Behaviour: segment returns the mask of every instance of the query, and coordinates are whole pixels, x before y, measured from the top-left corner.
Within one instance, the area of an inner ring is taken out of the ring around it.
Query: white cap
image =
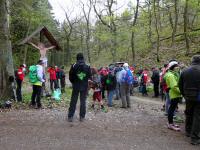
[[[123,66],[124,67],[128,67],[129,66],[128,63],[124,63]]]
[[[178,62],[176,61],[172,61],[168,64],[167,68],[170,69],[172,66],[177,65],[178,65]]]

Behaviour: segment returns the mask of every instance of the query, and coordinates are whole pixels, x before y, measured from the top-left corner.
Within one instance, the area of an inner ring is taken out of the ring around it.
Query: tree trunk
[[[88,5],[89,9],[87,14],[85,10],[85,6],[84,3],[82,8],[86,22],[87,26],[86,33],[86,42],[87,56],[88,62],[91,63],[90,48],[89,42],[90,40],[90,14],[92,7],[92,3],[94,3],[90,0]]]
[[[131,43],[132,57],[132,61],[134,64],[135,60],[135,44],[134,40],[135,36],[135,32],[132,32],[131,39]]]
[[[177,6],[178,0],[174,0],[174,4],[175,14],[175,20],[173,26],[173,27],[172,31],[173,29],[172,34],[172,42],[171,46],[173,46],[175,42],[175,37],[177,29],[178,17],[178,13]]]
[[[157,62],[159,62],[160,61],[159,56],[160,40],[160,36],[159,31],[158,27],[159,28],[158,26],[160,25],[158,24],[159,22],[157,15],[156,8],[156,0],[154,0],[154,7],[153,5],[154,10],[155,24],[156,31],[157,35],[157,48],[156,48]]]
[[[134,64],[135,60],[135,31],[132,30],[132,31],[131,38],[131,42],[132,56],[132,61]],[[133,27],[135,27],[138,15],[139,0],[137,0],[136,10],[134,15],[134,19],[132,24],[132,28],[133,30]]]
[[[151,7],[150,9],[151,5],[149,2],[148,6],[149,20],[149,25],[148,23],[149,28],[148,35],[148,39],[151,44],[151,47],[153,47],[152,36],[152,25],[151,27],[152,23],[152,16]]]
[[[13,60],[12,55],[12,51],[10,38],[9,21],[9,0],[0,0],[0,64],[1,62],[0,69],[0,99],[4,98],[8,98],[12,95],[11,90],[11,82],[8,80],[10,76],[14,77]]]
[[[184,33],[186,45],[186,56],[189,55],[190,51],[189,39],[188,32],[188,1],[190,0],[186,0],[185,3],[184,18]]]
[[[23,64],[26,64],[26,60],[27,56],[28,45],[26,44],[24,49],[24,53]],[[28,28],[26,33],[26,37],[29,35],[30,29],[31,24],[30,23],[31,19],[29,18]]]
[[[90,50],[89,42],[90,38],[90,32],[89,23],[87,23],[87,29],[86,42],[86,46],[88,59],[88,62],[91,63]]]
[[[66,60],[67,66],[70,65],[71,61],[71,57],[70,48],[69,43],[70,45],[70,39],[67,37],[66,41],[67,39],[66,44],[67,59]]]

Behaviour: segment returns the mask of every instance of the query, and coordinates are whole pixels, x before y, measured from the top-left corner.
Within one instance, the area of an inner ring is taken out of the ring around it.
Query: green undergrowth
[[[61,98],[60,100],[56,100],[51,97],[51,98],[44,96],[41,98],[41,102],[44,109],[59,108],[63,108],[63,109],[68,107],[70,102],[70,100],[72,89],[68,87],[66,89],[65,87],[65,92],[61,94]],[[12,104],[12,108],[15,109],[30,109],[29,106],[29,105],[31,101],[31,99],[32,91],[29,92],[25,91],[27,92],[23,93],[23,102],[17,102],[13,101]]]

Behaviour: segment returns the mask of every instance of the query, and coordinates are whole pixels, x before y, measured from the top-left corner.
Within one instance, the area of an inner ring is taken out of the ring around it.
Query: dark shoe
[[[29,108],[35,108],[36,105],[34,104],[29,104]]]
[[[40,104],[38,104],[37,107],[34,108],[38,109],[43,109],[42,105]]]
[[[158,96],[152,96],[152,98],[158,98]]]
[[[190,137],[190,133],[188,132],[186,132],[185,135],[186,137]]]
[[[197,139],[192,139],[191,142],[192,145],[199,145],[200,143],[200,139],[196,140]]]
[[[86,121],[85,120],[85,118],[84,117],[80,117],[80,122]]]
[[[119,108],[128,108],[123,106],[121,107]]]
[[[68,122],[73,122],[73,118],[71,117],[69,117],[68,120]]]

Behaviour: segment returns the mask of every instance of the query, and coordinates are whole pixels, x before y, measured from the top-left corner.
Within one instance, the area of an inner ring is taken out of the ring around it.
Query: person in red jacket
[[[56,71],[54,67],[52,66],[46,71],[49,73],[50,79],[50,87],[52,91],[53,91],[53,90],[58,88],[57,85],[58,87],[57,82]],[[54,83],[54,87],[53,89],[53,85]]]
[[[22,83],[24,79],[25,75],[23,69],[24,71],[23,67],[24,69],[24,65],[20,65],[20,66],[17,71],[15,75],[16,77],[17,88],[16,91],[17,97],[17,101],[20,102],[22,101],[22,94],[21,93]]]
[[[142,87],[142,94],[143,96],[147,96],[148,95],[147,92],[146,85],[147,87],[148,75],[148,69],[147,71],[146,67],[142,73],[141,81]]]

